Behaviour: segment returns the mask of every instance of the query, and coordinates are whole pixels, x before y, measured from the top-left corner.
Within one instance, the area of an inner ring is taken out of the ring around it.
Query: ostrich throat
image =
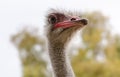
[[[49,53],[52,65],[55,77],[74,77],[74,74],[71,66],[68,58],[66,53],[68,53],[64,50],[66,50],[66,47],[68,43],[67,42],[61,43],[63,42],[57,42],[59,41],[52,43],[48,44],[50,45],[49,49],[50,47],[49,52]]]

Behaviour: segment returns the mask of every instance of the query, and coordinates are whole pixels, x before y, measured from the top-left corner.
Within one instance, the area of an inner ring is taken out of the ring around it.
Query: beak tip
[[[81,19],[81,23],[83,23],[83,25],[87,25],[88,23],[88,19]]]

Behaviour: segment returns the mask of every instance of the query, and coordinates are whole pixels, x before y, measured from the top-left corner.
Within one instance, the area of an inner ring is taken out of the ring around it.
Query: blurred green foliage
[[[35,27],[35,29],[32,29],[32,31],[25,29],[13,36],[12,37],[12,41],[18,49],[19,51],[19,55],[22,62],[23,68],[23,77],[46,77],[45,74],[45,72],[44,72],[47,66],[45,65],[47,65],[45,61],[44,60],[43,58],[42,60],[42,55],[44,54],[45,48],[45,40],[40,37],[39,38],[38,31]]]
[[[83,14],[83,18],[84,17],[88,18],[89,22],[89,24],[83,29],[81,34],[80,35],[80,39],[81,37],[82,41],[79,47],[78,51],[75,51],[79,54],[73,55],[71,62],[72,60],[72,64],[76,77],[120,77],[120,36],[118,35],[112,35],[110,31],[110,27],[111,27],[108,21],[108,17],[104,16],[102,13],[98,12],[87,12]],[[46,61],[43,56],[45,54],[46,50],[46,43],[44,38],[38,34],[39,33],[37,29],[36,28],[30,30],[24,29],[21,31],[12,36],[12,41],[19,51],[19,55],[22,63],[23,69],[23,77],[52,77],[51,72],[51,71],[47,69],[48,65],[50,65]]]
[[[89,22],[88,26],[83,30],[81,36],[83,44],[82,49],[80,46],[80,48],[77,55],[73,57],[72,61],[72,65],[74,69],[74,71],[76,75],[76,77],[120,77],[120,60],[119,56],[120,58],[120,39],[119,35],[115,35],[113,36],[110,32],[110,26],[108,22],[108,18],[99,12],[94,12],[90,13],[87,13],[82,16],[84,16],[88,18]],[[99,55],[99,60],[98,58]],[[102,52],[102,56],[101,54]]]

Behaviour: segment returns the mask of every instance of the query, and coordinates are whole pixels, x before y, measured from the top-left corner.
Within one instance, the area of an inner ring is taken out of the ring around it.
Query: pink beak
[[[81,19],[71,18],[73,19],[69,20],[57,23],[56,25],[55,23],[54,29],[62,27],[60,28],[68,28],[74,26],[76,26],[83,25],[83,26],[88,24],[88,20],[86,19]]]

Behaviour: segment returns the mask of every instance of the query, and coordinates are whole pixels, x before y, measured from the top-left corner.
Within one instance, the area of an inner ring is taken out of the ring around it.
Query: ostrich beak
[[[60,23],[55,24],[54,29],[59,28],[60,28],[60,27],[65,29],[66,28],[67,28],[75,26],[84,26],[88,24],[88,20],[83,18],[82,19],[78,19],[72,18],[71,20],[67,20],[62,22],[58,22]]]

